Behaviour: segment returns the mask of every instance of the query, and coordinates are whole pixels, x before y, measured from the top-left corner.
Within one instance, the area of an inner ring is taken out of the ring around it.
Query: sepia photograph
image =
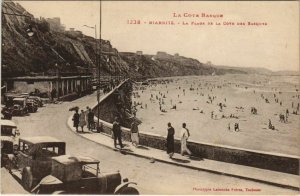
[[[300,133],[299,10],[299,1],[154,1],[63,0],[2,0],[1,6],[1,194],[22,194],[127,195],[300,195],[299,169],[300,165]]]

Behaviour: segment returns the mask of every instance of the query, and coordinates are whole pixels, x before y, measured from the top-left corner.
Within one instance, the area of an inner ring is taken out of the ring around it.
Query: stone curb
[[[178,163],[157,158],[149,156],[139,154],[132,152],[124,152],[127,154],[142,158],[156,160],[154,161],[170,164],[177,166],[195,170],[207,172],[226,176],[233,177],[241,179],[248,180],[260,183],[262,183],[279,187],[293,190],[300,191],[300,187],[285,184],[281,184],[274,182],[249,177],[227,173],[210,169],[198,167],[187,165],[185,165]],[[112,147],[95,141],[75,132],[72,127],[72,116],[70,116],[67,121],[67,126],[69,127],[70,131],[79,136],[85,139],[93,142],[99,145],[112,150],[116,149]],[[108,137],[108,135],[100,133],[101,134]]]

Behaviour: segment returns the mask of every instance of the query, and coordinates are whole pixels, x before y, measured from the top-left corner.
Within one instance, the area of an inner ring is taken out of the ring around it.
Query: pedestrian
[[[135,106],[134,105],[132,112],[134,116],[135,118],[136,116],[136,114],[137,110]]]
[[[95,127],[94,126],[94,112],[90,109],[92,108],[89,108],[88,115],[87,114],[88,122],[88,128],[91,132]]]
[[[123,146],[121,138],[121,131],[120,124],[118,118],[119,117],[115,117],[115,121],[113,123],[113,128],[114,144],[115,149],[116,147],[116,140],[118,140],[120,148],[123,148]]]
[[[53,101],[56,96],[57,93],[56,88],[53,88],[51,92],[51,100]]]
[[[72,119],[73,121],[73,127],[77,128],[76,129],[76,132],[78,132],[79,118],[78,110],[76,110],[74,114]]]
[[[186,152],[187,154],[191,155],[191,153],[187,146],[187,141],[190,135],[189,131],[186,127],[186,123],[184,123],[182,124],[181,137],[181,154],[183,157]]]
[[[167,137],[167,141],[166,145],[167,149],[167,154],[168,154],[170,158],[172,158],[174,154],[174,137],[175,131],[173,127],[172,128],[170,121],[168,124],[168,130],[167,128],[168,133]]]
[[[235,123],[234,126],[235,131],[240,131],[239,127],[239,123]]]
[[[81,112],[79,116],[79,126],[81,127],[82,131],[83,133],[84,131],[84,129],[83,129],[86,124],[86,118],[85,114],[83,110],[81,110]]]
[[[137,120],[134,120],[131,125],[131,130],[130,128],[131,132],[131,137],[132,143],[136,148],[139,144],[139,134],[138,125],[136,121]]]

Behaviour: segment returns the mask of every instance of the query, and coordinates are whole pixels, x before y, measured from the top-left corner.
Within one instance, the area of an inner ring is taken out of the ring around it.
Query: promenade
[[[298,194],[298,191],[293,190],[256,181],[233,177],[211,172],[207,172],[204,170],[196,170],[192,168],[193,163],[204,164],[210,165],[210,170],[214,170],[208,160],[199,161],[186,159],[191,163],[181,163],[186,166],[180,166],[180,162],[170,164],[170,160],[165,152],[149,148],[142,149],[136,149],[130,145],[130,143],[125,142],[127,150],[121,151],[117,150],[113,150],[113,142],[111,138],[105,135],[97,133],[88,133],[85,126],[86,134],[78,134],[71,129],[72,122],[70,117],[74,113],[69,111],[69,108],[76,106],[83,109],[87,106],[92,107],[96,100],[96,93],[95,93],[70,102],[64,102],[57,104],[48,104],[44,107],[40,108],[38,112],[25,117],[13,117],[13,120],[17,125],[22,137],[31,136],[40,136],[45,135],[55,137],[66,142],[66,153],[73,155],[86,155],[100,160],[100,168],[102,173],[119,171],[123,178],[127,178],[131,181],[138,183],[138,189],[141,194],[187,194],[191,195],[212,194],[231,194],[235,193],[240,194],[280,194],[284,195],[289,194]],[[19,194],[24,192],[6,184],[16,183],[15,179],[1,175],[2,194]],[[213,191],[214,188],[242,189],[249,188],[261,189],[259,192],[243,192]],[[286,178],[284,174],[276,178],[290,182],[290,178]],[[266,177],[273,178],[265,170],[261,170]],[[232,165],[232,168],[242,171],[238,165]],[[176,153],[175,158],[184,159]],[[254,171],[253,168],[249,168],[248,173]],[[226,165],[220,165],[219,168],[225,168]],[[210,188],[210,192],[203,189]],[[218,169],[216,164],[215,171]],[[230,170],[229,166],[226,170]]]
[[[131,144],[131,142],[123,141],[125,147],[122,149],[118,149],[114,148],[113,140],[111,135],[89,131],[85,128],[85,132],[76,132],[75,128],[73,127],[72,116],[70,116],[67,123],[72,132],[80,137],[82,137],[114,151],[118,151],[122,154],[135,156],[140,157],[147,159],[152,163],[161,162],[186,168],[196,170],[202,171],[248,180],[276,186],[295,190],[299,190],[299,176],[285,173],[268,170],[257,168],[234,164],[195,157],[191,157],[191,158],[175,153],[172,159],[168,156],[166,152],[161,150],[156,149],[145,146],[140,146],[136,147]]]

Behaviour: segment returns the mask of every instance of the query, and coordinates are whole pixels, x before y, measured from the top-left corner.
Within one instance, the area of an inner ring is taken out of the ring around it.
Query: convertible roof
[[[65,165],[71,164],[74,163],[91,164],[96,164],[100,163],[100,161],[90,157],[84,156],[80,156],[64,155],[60,155],[62,156],[53,157],[52,159],[56,161]]]
[[[17,127],[15,123],[13,121],[9,120],[1,119],[0,123],[1,121],[0,125],[1,123],[1,126],[9,126],[15,128]]]
[[[47,136],[35,136],[33,137],[24,137],[20,138],[20,141],[22,141],[33,144],[38,144],[53,143],[66,143],[53,137]]]

